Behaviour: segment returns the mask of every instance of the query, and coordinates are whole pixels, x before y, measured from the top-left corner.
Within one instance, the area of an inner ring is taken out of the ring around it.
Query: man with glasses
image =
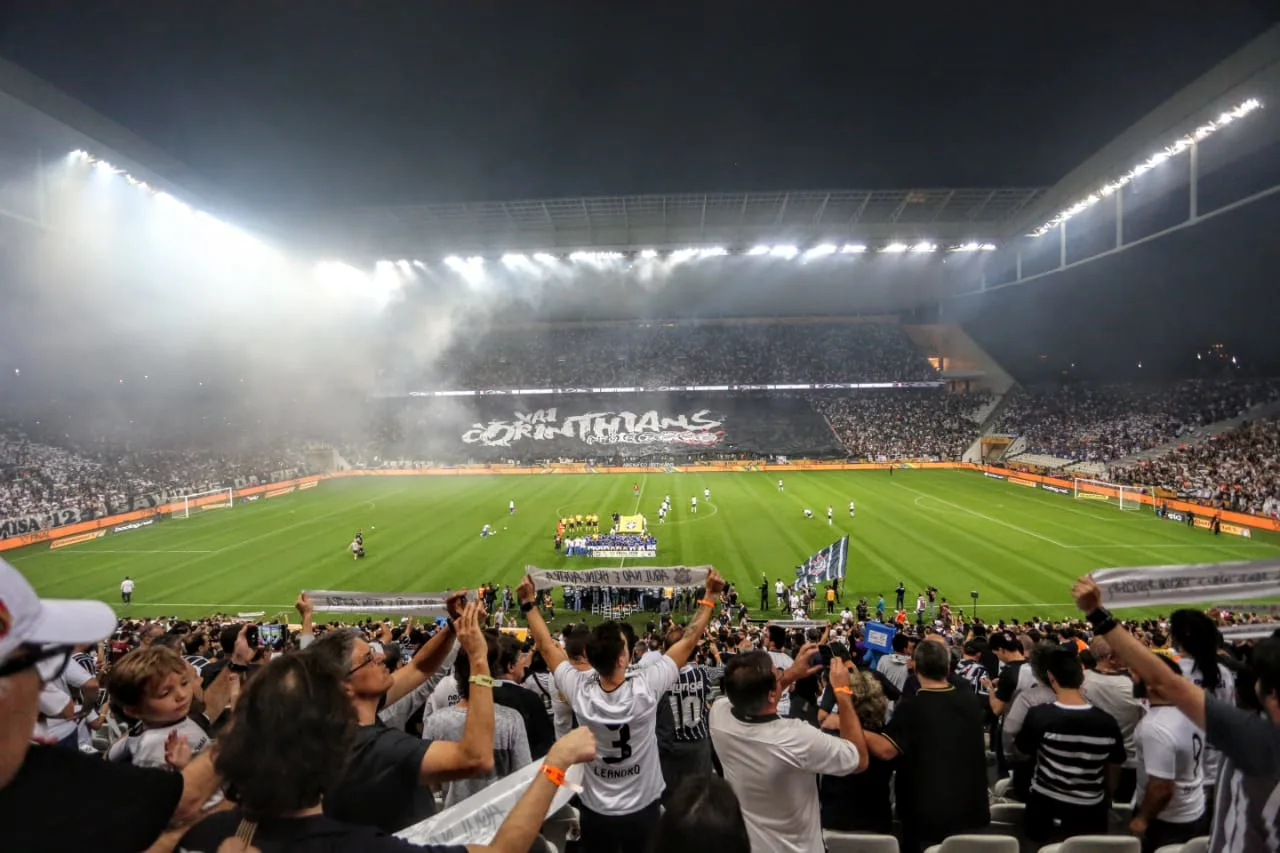
[[[147,848],[171,823],[196,816],[217,785],[209,752],[189,764],[182,774],[107,762],[70,750],[32,743],[43,687],[63,672],[76,645],[96,642],[111,634],[117,620],[109,607],[98,601],[41,600],[17,570],[0,559],[0,827],[4,827],[4,849],[25,850],[52,849],[110,851],[134,851]],[[49,808],[50,792],[75,799],[78,820],[68,821],[63,811]]]

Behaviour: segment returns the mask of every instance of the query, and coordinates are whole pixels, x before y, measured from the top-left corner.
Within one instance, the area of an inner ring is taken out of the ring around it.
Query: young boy
[[[107,755],[108,760],[128,762],[138,766],[165,768],[171,766],[166,760],[166,742],[170,737],[186,739],[193,757],[210,744],[209,735],[195,722],[188,718],[199,683],[190,666],[177,652],[166,646],[153,644],[135,649],[124,656],[109,673],[107,685],[113,715],[132,724],[129,735],[113,745]]]

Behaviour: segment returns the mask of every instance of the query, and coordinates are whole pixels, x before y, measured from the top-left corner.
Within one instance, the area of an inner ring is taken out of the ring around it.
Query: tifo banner
[[[679,566],[675,567],[562,570],[527,567],[527,573],[533,580],[538,589],[567,586],[618,587],[663,587],[696,588],[705,585],[707,573],[713,566],[704,565],[693,567]]]
[[[847,557],[848,535],[809,557],[797,570],[795,586],[806,584],[813,586],[845,576]]]
[[[1114,607],[1147,606],[1192,603],[1215,599],[1225,601],[1280,596],[1280,558],[1261,561],[1103,569],[1090,574],[1102,591],[1104,604]]]
[[[599,559],[621,559],[644,558],[653,558],[657,556],[657,549],[649,548],[629,550],[589,548],[589,553],[592,558]]]
[[[711,397],[699,394],[665,394],[660,396],[556,398],[482,397],[472,400],[421,400],[431,430],[416,437],[438,457],[478,460],[542,460],[550,458],[598,459],[660,457],[664,460],[710,452],[826,456],[843,453],[823,419],[806,401],[796,398],[759,396]]]
[[[618,532],[621,534],[641,534],[645,532],[646,528],[646,521],[644,515],[633,515],[629,516],[620,516],[618,526]]]
[[[481,791],[419,823],[399,831],[395,836],[420,845],[485,845],[491,842],[505,819],[539,773],[542,763],[540,759],[516,770]],[[566,782],[557,791],[547,812],[549,816],[564,807],[581,787],[586,765],[575,765],[566,771]]]
[[[788,630],[794,630],[821,627],[825,628],[829,623],[817,620],[771,620],[767,625],[782,628]]]
[[[436,616],[446,613],[445,603],[446,597],[444,593],[389,593],[313,590],[306,593],[316,611],[331,613],[351,612],[356,613],[398,613],[406,615],[421,615]]]

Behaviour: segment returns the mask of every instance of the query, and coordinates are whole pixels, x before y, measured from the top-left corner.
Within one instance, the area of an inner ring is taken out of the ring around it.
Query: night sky
[[[361,205],[707,191],[1051,185],[1122,131],[1280,19],[1276,0],[1079,0],[1073,3],[979,2],[596,2],[344,0],[11,0],[0,5],[0,53],[185,163],[239,207],[260,214]],[[1272,222],[1280,209],[1270,202],[1183,232],[1176,237],[1028,285],[944,306],[944,321],[960,321],[1018,376],[1056,375],[1070,363],[1097,377],[1151,371],[1158,363],[1180,373],[1210,341],[1225,340],[1256,369],[1280,369],[1273,325],[1280,303],[1272,272],[1280,263]],[[1272,146],[1243,168],[1275,160]],[[927,305],[916,319],[937,317]]]
[[[367,2],[327,0],[93,0],[13,0],[0,6],[0,53],[182,160],[246,205],[268,208],[672,192],[854,187],[1049,185],[1148,111],[1280,18],[1280,4],[1266,0],[1136,0],[1060,3],[542,2]]]

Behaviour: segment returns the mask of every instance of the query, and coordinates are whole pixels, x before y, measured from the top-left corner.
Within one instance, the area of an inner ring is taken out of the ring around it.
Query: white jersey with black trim
[[[601,688],[599,674],[593,670],[579,671],[566,661],[558,665],[553,680],[571,706],[579,723],[590,729],[597,742],[597,758],[587,765],[581,797],[586,807],[602,815],[628,815],[645,808],[660,797],[664,789],[656,737],[657,705],[678,679],[679,672],[674,662],[665,655],[651,666],[629,669],[625,681],[612,692]]]
[[[768,650],[774,669],[784,671],[790,669],[794,662],[792,657],[782,652],[774,650]],[[790,710],[790,688],[780,695],[776,708],[776,713],[781,717],[786,717]],[[797,619],[805,618],[804,611],[799,609]]]

